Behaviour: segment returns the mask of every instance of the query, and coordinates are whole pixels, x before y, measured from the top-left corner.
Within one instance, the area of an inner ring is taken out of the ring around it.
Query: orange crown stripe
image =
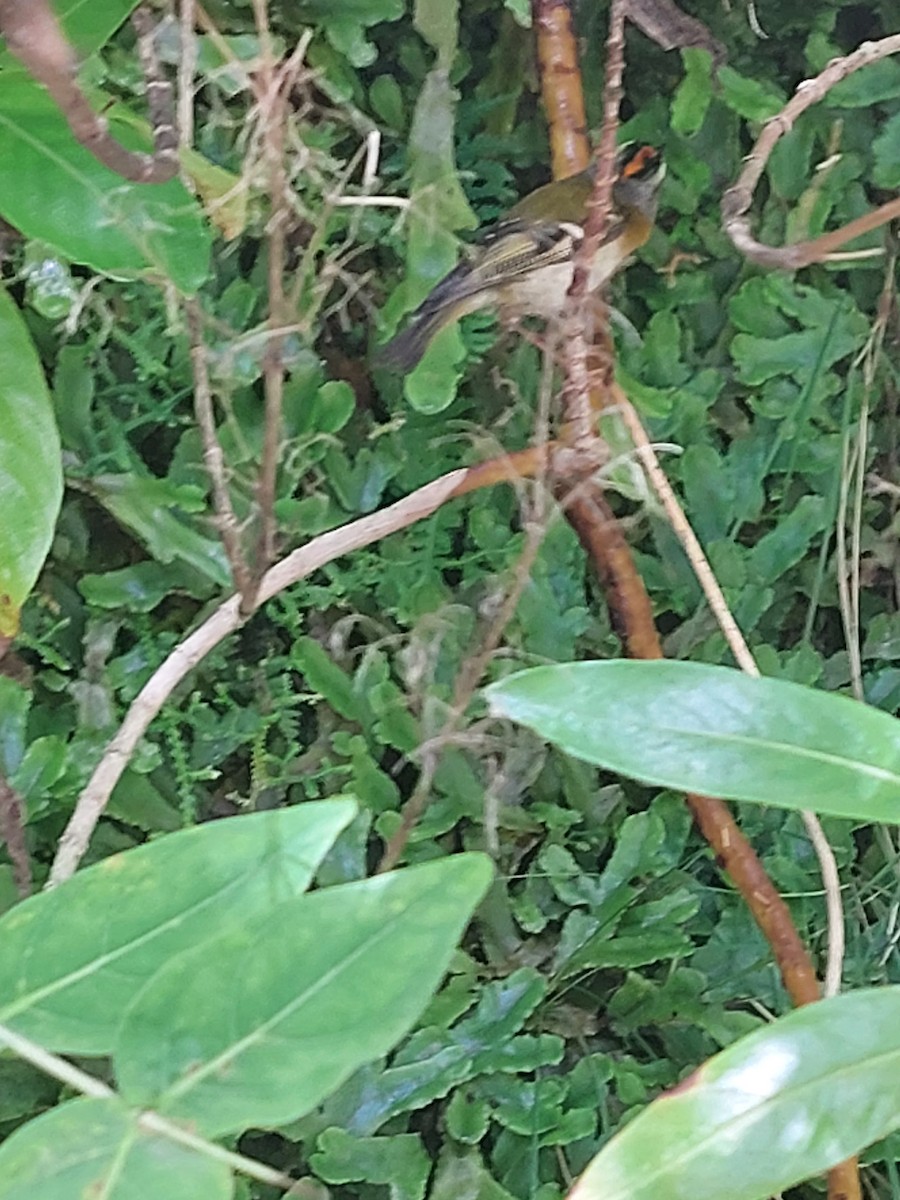
[[[645,168],[654,164],[659,157],[658,151],[653,146],[645,145],[638,148],[624,165],[622,171],[622,177],[626,178],[642,173]]]

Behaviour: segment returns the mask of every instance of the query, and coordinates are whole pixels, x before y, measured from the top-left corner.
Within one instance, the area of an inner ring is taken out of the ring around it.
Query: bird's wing
[[[570,259],[583,236],[582,227],[567,222],[539,221],[511,217],[485,229],[479,238],[477,257],[471,268],[479,278],[482,287],[505,283],[523,275]]]
[[[484,229],[473,246],[468,260],[461,263],[438,284],[422,304],[420,312],[429,314],[496,287],[501,287],[523,276],[571,259],[583,236],[582,228],[575,223],[515,218],[505,219]],[[615,237],[621,227],[621,222],[615,222],[608,232],[607,241]]]

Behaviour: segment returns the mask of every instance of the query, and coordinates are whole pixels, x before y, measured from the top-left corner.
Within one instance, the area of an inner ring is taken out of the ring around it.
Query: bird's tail
[[[419,363],[432,339],[444,325],[453,319],[453,313],[444,306],[431,306],[426,302],[413,315],[406,328],[377,350],[375,356],[375,364],[379,367],[393,370],[407,374]]]

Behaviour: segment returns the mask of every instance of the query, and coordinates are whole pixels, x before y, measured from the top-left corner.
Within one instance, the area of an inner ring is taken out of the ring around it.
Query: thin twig
[[[146,4],[140,3],[131,13],[131,23],[137,35],[137,49],[145,80],[145,88],[149,117],[153,132],[155,170],[166,169],[177,170],[179,137],[177,129],[172,85],[164,75],[156,46],[158,15]],[[165,181],[157,178],[156,182]]]
[[[866,464],[870,402],[877,365],[882,351],[887,327],[894,300],[896,252],[892,251],[885,266],[884,279],[875,320],[860,357],[863,365],[863,387],[858,420],[856,441],[851,453],[849,446],[849,430],[845,432],[842,460],[842,473],[836,529],[837,572],[841,614],[850,667],[851,683],[855,697],[861,701],[865,700],[862,676],[862,641],[860,617],[862,538],[862,509],[866,486]],[[846,547],[848,510],[851,517],[849,563]],[[850,511],[851,485],[853,489],[853,503]]]
[[[255,561],[255,582],[259,581],[275,557],[276,524],[274,512],[277,473],[280,451],[284,382],[284,336],[279,331],[288,323],[283,282],[286,260],[286,230],[291,213],[287,198],[288,184],[284,158],[285,152],[286,88],[291,84],[285,69],[278,69],[268,21],[267,0],[252,0],[261,51],[258,73],[261,85],[259,116],[264,161],[268,178],[270,213],[266,228],[267,240],[268,337],[264,361],[265,414],[262,455],[256,492],[260,521],[260,532]],[[246,611],[252,606],[247,598]]]
[[[852,552],[848,556],[847,545],[847,520],[852,482],[864,475],[864,462],[860,462],[861,439],[851,448],[850,428],[844,431],[842,442],[841,473],[835,532],[835,553],[838,596],[853,693],[857,700],[864,701],[859,617],[858,559]]]
[[[845,922],[839,873],[833,851],[824,833],[821,823],[816,815],[808,810],[801,810],[801,817],[817,857],[825,891],[828,948],[822,992],[825,997],[837,995],[841,990],[845,944]]]
[[[202,311],[197,300],[189,299],[184,304],[189,339],[194,388],[194,408],[203,446],[204,462],[211,482],[217,525],[231,570],[235,587],[245,603],[252,602],[253,585],[250,572],[242,550],[239,525],[231,501],[222,449],[217,436],[203,327]]]
[[[553,177],[558,178],[576,173],[587,166],[590,156],[584,98],[577,58],[577,45],[572,23],[572,5],[558,0],[531,0],[532,19],[535,31],[537,58],[542,100],[548,120]]]
[[[180,146],[184,151],[193,147],[194,128],[194,78],[196,70],[198,54],[198,42],[194,32],[195,16],[195,0],[180,0],[179,21],[180,40],[177,85],[177,120]]]
[[[588,329],[589,321],[588,288],[591,266],[610,227],[613,214],[612,197],[616,174],[616,139],[621,101],[624,66],[624,31],[626,0],[611,0],[603,104],[603,123],[596,157],[597,173],[589,204],[583,239],[575,254],[573,276],[567,299],[568,312],[563,322],[566,383],[563,395],[563,406],[573,446],[587,447],[596,436],[594,409],[591,400],[591,373],[588,368]],[[611,362],[604,374],[611,376]]]
[[[21,797],[4,777],[0,776],[0,841],[5,842],[12,867],[13,879],[20,897],[26,897],[31,894],[33,887],[32,867],[25,836],[25,807]]]
[[[698,540],[659,462],[652,444],[636,411],[618,385],[614,385],[617,407],[634,443],[637,453],[664,510],[668,521],[681,544],[731,651],[741,670],[754,676],[759,674],[755,661],[731,612],[721,588]]]

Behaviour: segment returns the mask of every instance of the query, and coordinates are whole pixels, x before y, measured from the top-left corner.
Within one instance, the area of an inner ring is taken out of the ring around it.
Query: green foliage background
[[[313,1115],[290,1127],[243,1137],[243,1151],[310,1172],[338,1196],[554,1198],[624,1120],[711,1053],[788,1005],[764,942],[694,831],[680,797],[623,784],[498,723],[484,727],[478,701],[468,731],[440,750],[432,797],[405,856],[418,863],[464,848],[489,849],[500,875],[419,1028],[389,1060],[362,1069]],[[832,57],[898,28],[893,3],[757,4],[762,41],[741,4],[690,6],[729,51],[716,78],[702,51],[664,52],[629,29],[623,134],[662,146],[669,166],[657,232],[615,289],[622,377],[656,440],[679,448],[664,460],[764,673],[831,689],[849,689],[852,674],[835,544],[855,525],[860,574],[861,686],[868,701],[892,713],[900,706],[895,252],[779,276],[745,265],[720,230],[718,204],[762,122]],[[296,299],[277,510],[284,549],[400,497],[444,471],[530,444],[542,368],[534,348],[479,316],[452,336],[404,396],[396,379],[368,379],[367,356],[456,258],[458,233],[493,217],[547,175],[548,153],[524,2],[430,0],[283,0],[270,6],[276,39],[287,50],[310,28],[309,66],[293,97],[291,270]],[[29,849],[45,870],[80,787],[143,681],[227,586],[193,415],[186,334],[164,291],[150,281],[96,276],[81,263],[108,264],[33,236],[9,244],[5,273],[51,381],[68,483],[50,560],[24,613],[13,678],[0,678],[0,767],[26,801]],[[525,539],[520,499],[505,486],[451,503],[427,522],[328,567],[270,604],[202,665],[151,726],[91,844],[94,859],[208,817],[353,792],[364,808],[319,871],[323,883],[360,879],[373,867],[417,778],[417,750],[445,728],[457,677],[510,582]],[[209,318],[223,441],[239,515],[250,516],[261,440],[266,201],[248,99],[208,38],[201,38],[196,148],[208,161],[249,185],[245,223],[238,238],[216,237],[199,296]],[[778,145],[755,201],[757,231],[773,244],[813,235],[856,217],[900,186],[900,62],[888,59],[841,84]],[[619,646],[573,533],[553,519],[492,673],[540,662],[616,655]],[[900,981],[896,939],[896,832],[825,820],[841,868],[849,927],[846,986]],[[680,548],[626,469],[616,491],[670,656],[727,662],[725,648]],[[823,949],[824,911],[816,862],[797,815],[755,808],[740,818],[816,953]],[[85,63],[91,85],[140,112],[133,38],[125,27]],[[21,1065],[0,1059],[0,1130],[53,1101],[53,1087]],[[590,121],[599,122],[606,5],[583,2],[577,10]],[[250,0],[205,5],[241,60],[257,52]],[[376,195],[411,196],[411,209],[335,204],[361,194],[365,139],[381,131]],[[892,1142],[870,1152],[872,1184],[900,1196]],[[0,864],[0,905],[15,903],[10,866]],[[857,500],[847,481],[852,464],[867,481]]]

